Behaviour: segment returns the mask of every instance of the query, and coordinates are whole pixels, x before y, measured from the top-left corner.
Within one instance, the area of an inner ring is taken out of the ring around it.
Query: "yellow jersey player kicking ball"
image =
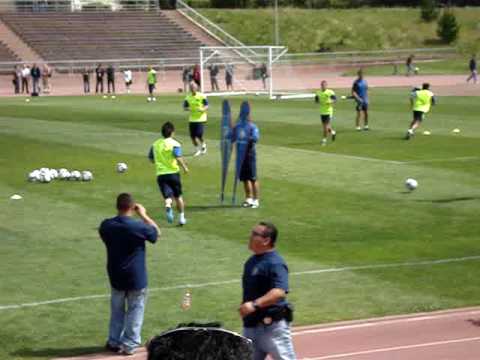
[[[322,124],[323,129],[323,133],[322,146],[325,146],[327,143],[327,138],[330,133],[333,142],[336,138],[336,131],[331,127],[331,122],[333,118],[333,105],[337,99],[335,94],[333,90],[327,88],[327,83],[324,79],[321,83],[321,89],[315,93],[315,102],[320,104],[320,116]]]
[[[409,140],[414,134],[415,130],[420,126],[425,117],[425,114],[429,112],[432,105],[435,105],[436,101],[433,93],[429,90],[430,88],[429,83],[424,83],[421,89],[416,88],[411,94],[410,101],[413,112],[413,119],[408,130],[404,139]]]

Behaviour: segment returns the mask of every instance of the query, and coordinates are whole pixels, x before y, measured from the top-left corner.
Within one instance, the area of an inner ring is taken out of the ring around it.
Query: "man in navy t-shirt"
[[[147,274],[145,258],[146,253],[145,240],[155,244],[160,233],[159,227],[147,214],[146,210],[141,204],[135,203],[131,195],[127,193],[123,193],[117,196],[117,204],[118,216],[106,219],[100,225],[99,232],[107,251],[107,270],[111,287],[111,316],[109,330],[109,335],[106,345],[108,350],[130,356],[141,343],[140,333],[143,322],[147,283]],[[134,214],[138,215],[142,221],[133,218]]]
[[[363,72],[361,68],[358,73],[358,78],[354,82],[352,88],[352,96],[356,102],[356,128],[359,132],[361,129],[360,122],[361,114],[363,111],[363,130],[369,130],[368,119],[368,85],[366,81],[363,77]]]
[[[288,278],[288,268],[284,260],[275,249],[275,245],[278,233],[277,229],[272,223],[261,222],[252,229],[249,242],[249,248],[254,254],[245,263],[242,281],[243,287],[243,299],[239,311],[243,320],[244,330],[244,336],[252,340],[254,349],[254,360],[264,360],[268,354],[275,360],[296,360],[289,325],[292,319],[292,310],[286,299],[286,295],[289,291]]]

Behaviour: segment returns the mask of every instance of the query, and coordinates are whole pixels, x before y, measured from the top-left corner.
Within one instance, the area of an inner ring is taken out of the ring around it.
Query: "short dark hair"
[[[163,137],[166,138],[170,137],[175,130],[175,129],[174,125],[170,122],[169,121],[165,123],[164,123],[161,130]]]
[[[422,89],[429,89],[430,88],[430,84],[428,83],[423,83],[422,85]]]
[[[132,208],[133,208],[135,202],[131,194],[127,193],[122,193],[117,196],[117,200],[116,204],[117,210],[122,211],[126,211]]]
[[[268,238],[266,237],[270,238],[272,247],[273,245],[274,247],[278,236],[278,230],[274,224],[270,222],[262,221],[263,222],[259,222],[259,225],[263,226],[266,228],[264,233],[263,236],[263,237]]]

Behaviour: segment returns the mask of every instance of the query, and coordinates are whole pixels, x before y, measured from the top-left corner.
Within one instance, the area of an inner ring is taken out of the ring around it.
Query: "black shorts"
[[[368,103],[364,102],[357,102],[356,107],[356,111],[367,111],[368,109]]]
[[[242,165],[239,176],[240,181],[256,181],[257,179],[256,163],[256,159],[248,159],[247,157]]]
[[[124,83],[128,86],[130,86],[132,83],[131,79],[130,81],[127,81]]]
[[[413,120],[418,121],[423,121],[425,117],[425,113],[421,111],[413,111]]]
[[[330,122],[331,120],[331,115],[320,115],[322,123],[324,123],[325,124]]]
[[[152,94],[155,88],[155,84],[148,84],[149,93]]]
[[[228,85],[232,85],[232,80],[233,80],[232,76],[227,75],[225,79],[226,80],[226,84]]]
[[[182,195],[182,187],[179,173],[169,174],[161,175],[157,176],[157,182],[159,187],[162,194],[165,199],[173,197],[177,198]]]
[[[192,138],[203,138],[204,128],[204,122],[189,122],[189,126],[190,136]]]

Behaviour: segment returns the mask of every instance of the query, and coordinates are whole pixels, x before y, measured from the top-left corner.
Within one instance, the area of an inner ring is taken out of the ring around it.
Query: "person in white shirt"
[[[128,69],[123,72],[124,76],[125,85],[126,87],[127,93],[130,93],[130,87],[132,83],[132,71]]]
[[[28,65],[24,64],[23,67],[21,74],[22,74],[22,91],[20,92],[24,93],[29,94],[29,82],[28,80],[30,76],[30,67],[29,69]]]

